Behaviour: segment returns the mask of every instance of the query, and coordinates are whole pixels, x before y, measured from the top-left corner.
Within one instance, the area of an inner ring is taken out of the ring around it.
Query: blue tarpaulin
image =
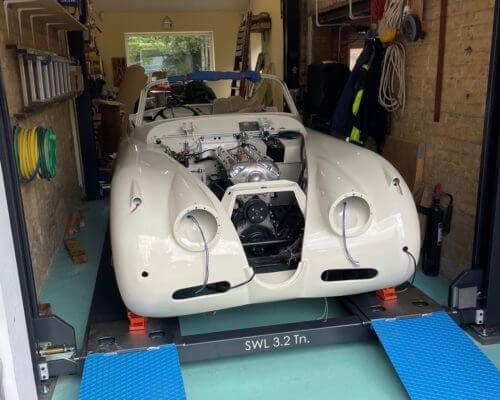
[[[244,79],[248,80],[252,82],[256,82],[260,81],[261,77],[260,73],[253,71],[237,72],[229,71],[231,72],[208,71],[199,71],[197,72],[192,72],[185,75],[180,75],[168,77],[169,84],[170,83],[189,81],[207,81],[230,80],[239,80]]]

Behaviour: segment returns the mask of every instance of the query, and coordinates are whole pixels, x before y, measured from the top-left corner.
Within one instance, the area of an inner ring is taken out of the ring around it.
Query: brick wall
[[[426,40],[407,45],[407,105],[404,116],[393,118],[392,135],[413,141],[426,143],[427,147],[425,163],[425,182],[431,185],[438,182],[442,183],[443,189],[455,195],[455,210],[451,234],[444,240],[442,265],[445,276],[453,277],[463,269],[470,267],[472,256],[477,188],[481,153],[485,103],[488,76],[494,0],[471,1],[467,0],[449,0],[448,12],[441,119],[439,123],[433,122],[435,84],[437,59],[440,6],[440,1],[426,1],[424,16],[424,29],[427,33]]]
[[[18,121],[21,127],[45,126],[52,126],[57,134],[57,176],[50,182],[43,180],[36,180],[29,184],[22,184],[21,188],[25,215],[35,278],[37,289],[40,289],[47,274],[49,265],[54,253],[62,241],[62,238],[69,213],[74,210],[78,203],[81,195],[78,182],[69,109],[69,100],[59,104],[51,106]],[[10,116],[22,111],[22,103],[18,65],[15,50],[5,48],[8,41],[7,35],[3,7],[0,7],[0,67],[6,91]],[[31,31],[25,30],[25,45],[42,49],[46,49],[45,35],[44,27],[38,26],[35,37],[36,43],[31,43]],[[50,38],[52,50],[64,55],[64,49],[57,47],[57,38],[54,33]],[[12,22],[11,27],[14,39],[17,35],[17,24]],[[11,21],[17,21],[16,14],[12,12]],[[24,21],[24,26],[29,26],[29,21]],[[11,134],[8,132],[0,132],[0,134]]]
[[[303,17],[301,21],[301,84],[305,84],[308,60],[311,63],[317,63],[325,61],[336,61],[349,64],[349,47],[363,47],[364,38],[357,33],[358,29],[353,27],[343,27],[340,36],[341,40],[340,49],[338,44],[339,36],[339,27],[316,27],[316,7],[315,0],[301,0],[301,8]],[[319,7],[320,11],[337,3],[345,4],[346,0],[319,0]],[[311,36],[307,37],[310,32]],[[310,53],[308,58],[308,52]]]
[[[427,34],[426,40],[406,45],[407,57],[407,104],[404,115],[392,118],[392,135],[416,142],[424,142],[427,147],[425,166],[425,181],[430,185],[440,182],[445,190],[455,195],[455,210],[451,234],[444,240],[442,265],[444,274],[449,277],[454,277],[462,270],[471,266],[478,178],[481,153],[485,103],[488,76],[494,0],[449,0],[444,73],[441,121],[437,124],[433,122],[440,8],[440,0],[426,0],[423,27]],[[337,58],[337,29],[315,28],[313,32],[313,62]],[[346,29],[342,37],[340,61],[347,62],[349,45],[356,39],[354,31]],[[314,18],[315,0],[302,0],[305,14]],[[337,0],[320,0],[320,6],[327,7]],[[303,80],[307,62],[303,55]],[[303,53],[307,40],[303,39]],[[307,16],[302,23],[307,27]],[[303,34],[308,32],[303,26]]]

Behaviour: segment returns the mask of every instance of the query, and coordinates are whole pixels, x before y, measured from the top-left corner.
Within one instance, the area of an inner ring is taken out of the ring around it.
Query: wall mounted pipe
[[[353,0],[349,0],[349,17],[351,20],[355,20],[371,18],[371,15],[363,15],[355,16],[353,10]]]
[[[320,23],[319,18],[319,0],[315,0],[315,23],[316,27],[320,28],[323,27],[346,27],[351,25],[348,23],[340,23],[328,24],[324,24]]]

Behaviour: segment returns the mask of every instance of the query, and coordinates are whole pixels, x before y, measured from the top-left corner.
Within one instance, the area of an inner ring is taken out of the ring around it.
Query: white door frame
[[[31,352],[21,291],[16,257],[7,202],[2,169],[0,164],[0,248],[1,262],[0,285],[0,400],[6,399],[11,400],[37,400],[37,393],[33,370]]]

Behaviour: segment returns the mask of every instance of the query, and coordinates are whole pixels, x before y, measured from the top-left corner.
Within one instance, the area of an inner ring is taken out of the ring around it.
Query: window
[[[352,71],[354,68],[359,57],[363,50],[363,48],[361,47],[357,47],[355,48],[350,48],[349,51],[349,62],[350,70]]]
[[[150,78],[153,72],[161,71],[165,72],[169,75],[182,75],[193,71],[210,70],[214,70],[213,43],[213,36],[212,32],[192,32],[172,33],[129,33],[125,34],[125,39],[127,54],[127,65],[139,64],[144,67],[146,73]]]

